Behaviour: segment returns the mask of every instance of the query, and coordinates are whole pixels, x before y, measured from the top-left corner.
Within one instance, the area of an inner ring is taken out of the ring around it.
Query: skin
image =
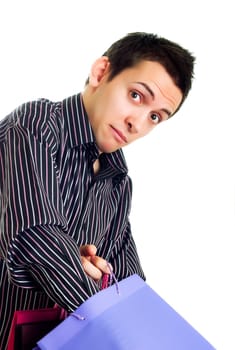
[[[82,94],[84,105],[88,115],[96,140],[100,152],[111,153],[123,147],[148,134],[160,123],[167,120],[178,108],[182,100],[183,95],[180,89],[176,86],[171,77],[160,63],[149,61],[142,61],[135,66],[124,70],[110,81],[108,81],[110,66],[108,58],[104,56],[95,61],[91,69],[89,81]],[[111,273],[105,260],[100,257],[96,256],[96,248],[93,244],[80,247],[81,259],[85,272],[93,279],[97,281],[102,277],[103,273]],[[99,161],[94,162],[94,170],[96,173],[99,169]]]

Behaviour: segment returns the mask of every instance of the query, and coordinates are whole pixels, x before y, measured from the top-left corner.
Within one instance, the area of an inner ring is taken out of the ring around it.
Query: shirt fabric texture
[[[97,254],[110,262],[118,281],[136,272],[145,279],[131,232],[129,217],[131,203],[132,185],[122,150],[107,154],[99,154],[92,129],[82,102],[81,93],[59,102],[53,102],[43,99],[23,104],[1,121],[0,126],[0,290],[0,349],[4,350],[14,310],[46,307],[54,302],[72,312],[85,300],[98,291],[100,286],[85,274],[80,259],[79,246],[93,243],[97,248]],[[95,174],[93,168],[93,162],[99,158],[100,170]]]

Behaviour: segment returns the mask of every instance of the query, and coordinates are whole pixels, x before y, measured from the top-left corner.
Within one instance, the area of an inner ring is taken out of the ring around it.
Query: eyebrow
[[[155,100],[155,95],[153,91],[148,84],[145,84],[147,83],[137,81],[137,84],[139,84],[143,86],[151,96],[153,100],[154,98]],[[168,115],[168,119],[169,118],[174,114],[171,112],[167,109],[163,108],[162,111],[166,113]]]

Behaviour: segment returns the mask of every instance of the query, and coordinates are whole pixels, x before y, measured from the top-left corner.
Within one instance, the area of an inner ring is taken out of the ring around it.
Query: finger
[[[86,244],[88,245],[84,245],[80,247],[80,254],[84,256],[91,256],[96,254],[97,250],[96,246],[92,244]]]
[[[96,256],[91,256],[90,258],[90,262],[103,273],[107,273],[110,274],[110,268],[112,271],[112,268],[110,264],[108,264],[108,262],[104,259],[100,257],[95,255]]]
[[[102,275],[102,271],[98,268],[89,260],[86,257],[82,256],[81,255],[81,260],[83,268],[87,275],[91,277],[93,280],[97,281],[101,279]]]

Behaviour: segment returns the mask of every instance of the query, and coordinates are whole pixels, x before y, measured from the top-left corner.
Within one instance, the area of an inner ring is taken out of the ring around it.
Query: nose
[[[144,125],[145,118],[142,116],[137,115],[139,116],[128,116],[126,119],[126,123],[128,130],[129,133],[138,134],[141,132],[144,126]]]

